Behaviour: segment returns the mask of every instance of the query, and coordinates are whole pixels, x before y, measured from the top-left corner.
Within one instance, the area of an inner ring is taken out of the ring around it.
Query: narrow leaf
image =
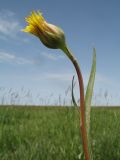
[[[91,71],[89,79],[87,88],[85,98],[85,110],[86,122],[86,126],[87,132],[89,135],[90,125],[90,119],[91,105],[92,98],[93,92],[94,83],[95,79],[96,67],[96,51],[94,47],[93,50],[93,59]]]
[[[73,75],[72,82],[72,94],[71,92],[72,96],[72,102],[74,106],[78,106],[77,105],[74,95],[74,77]]]
[[[87,88],[85,98],[85,111],[86,125],[87,135],[88,143],[90,154],[91,160],[93,159],[92,152],[92,140],[90,134],[90,122],[91,108],[91,104],[93,92],[94,83],[95,79],[96,67],[96,51],[94,47],[93,50],[93,59],[91,71],[89,79]]]

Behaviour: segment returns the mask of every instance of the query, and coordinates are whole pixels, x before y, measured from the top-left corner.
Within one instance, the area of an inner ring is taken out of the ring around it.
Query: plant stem
[[[86,127],[85,118],[85,108],[84,93],[84,87],[82,75],[80,68],[76,59],[68,48],[66,46],[61,50],[63,50],[72,62],[76,70],[78,78],[79,83],[80,97],[80,123],[81,133],[82,139],[83,149],[85,157],[85,160],[90,160],[89,150],[88,146],[87,135]]]

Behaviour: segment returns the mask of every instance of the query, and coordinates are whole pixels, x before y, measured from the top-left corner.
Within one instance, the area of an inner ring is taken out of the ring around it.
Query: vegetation
[[[67,107],[15,107],[17,106],[3,107],[1,105],[0,110],[0,160],[80,160],[78,159],[84,160],[82,149],[80,134],[79,119],[79,114],[77,108]],[[92,108],[91,121],[91,127],[92,145],[94,160],[120,160],[120,108],[106,108]]]

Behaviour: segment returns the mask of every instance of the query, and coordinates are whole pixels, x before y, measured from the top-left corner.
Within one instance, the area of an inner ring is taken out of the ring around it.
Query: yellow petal
[[[39,36],[38,33],[38,31],[34,26],[30,25],[28,26],[27,26],[21,31],[26,32],[36,35],[34,36]]]

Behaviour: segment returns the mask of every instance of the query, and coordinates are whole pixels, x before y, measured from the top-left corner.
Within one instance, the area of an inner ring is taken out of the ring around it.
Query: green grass
[[[70,108],[62,108],[46,107],[42,108],[32,107],[0,107],[0,160],[79,160],[79,156],[82,152],[79,124],[79,118],[77,110]],[[120,160],[120,108],[96,108],[98,109],[93,108],[91,118],[92,116],[91,123],[91,133],[93,141],[92,143],[93,149],[94,160]],[[81,160],[85,159],[82,156]]]

